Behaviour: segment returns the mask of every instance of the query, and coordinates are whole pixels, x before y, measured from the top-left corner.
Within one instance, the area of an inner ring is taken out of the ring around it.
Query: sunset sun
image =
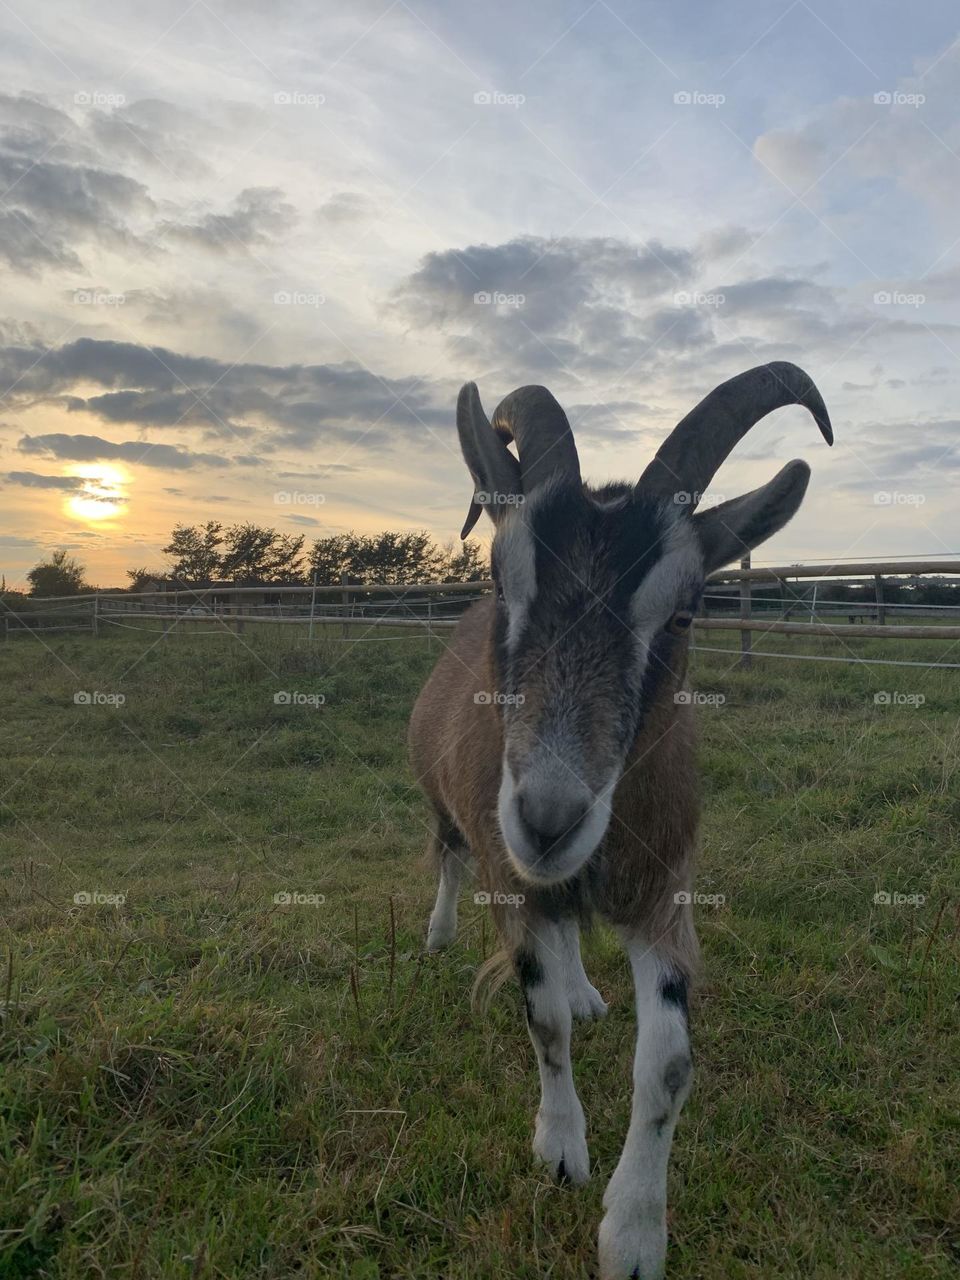
[[[66,498],[64,512],[75,519],[87,522],[96,522],[118,518],[126,512],[127,506],[126,487],[130,478],[124,468],[107,463],[74,465],[67,473],[83,482]]]

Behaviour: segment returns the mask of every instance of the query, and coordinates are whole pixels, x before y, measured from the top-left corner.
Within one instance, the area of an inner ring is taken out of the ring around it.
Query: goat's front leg
[[[578,921],[572,917],[558,921],[556,928],[564,965],[565,985],[572,1015],[576,1019],[588,1020],[601,1018],[606,1015],[608,1008],[601,995],[590,982],[583,965],[580,949],[580,931]]]
[[[586,1182],[590,1172],[584,1113],[574,1086],[571,1058],[571,1007],[568,991],[569,942],[560,926],[538,917],[527,922],[524,940],[514,955],[514,963],[524,997],[528,1030],[537,1056],[541,1085],[541,1103],[537,1114],[533,1153],[547,1165],[555,1178],[578,1184]]]
[[[631,1119],[624,1149],[604,1196],[605,1215],[599,1231],[600,1280],[658,1280],[663,1275],[666,1249],[666,1191],[667,1167],[675,1124],[690,1089],[692,1072],[687,1020],[687,977],[657,955],[656,950],[637,937],[624,940],[636,986],[637,1036],[633,1076],[634,1088]]]

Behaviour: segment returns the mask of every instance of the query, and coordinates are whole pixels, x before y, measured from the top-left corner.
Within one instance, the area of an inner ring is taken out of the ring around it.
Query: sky
[[[588,480],[634,479],[670,428],[719,381],[766,360],[791,359],[813,375],[832,413],[837,445],[829,451],[801,408],[782,409],[754,428],[715,478],[711,493],[725,499],[765,481],[792,456],[809,460],[814,478],[799,516],[755,555],[759,563],[960,553],[960,224],[960,21],[954,4],[851,0],[756,3],[450,3],[422,0],[327,5],[167,0],[144,6],[2,0],[0,31],[0,567],[11,587],[54,548],[67,547],[98,586],[122,585],[127,568],[163,569],[162,549],[176,523],[256,521],[313,539],[348,530],[428,528],[441,542],[456,538],[472,488],[457,445],[453,411],[460,384],[475,379],[488,412],[517,384],[544,382],[567,409]]]

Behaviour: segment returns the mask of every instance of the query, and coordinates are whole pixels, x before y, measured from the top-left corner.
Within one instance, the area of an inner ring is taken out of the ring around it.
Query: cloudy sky
[[[831,408],[838,444],[830,452],[800,409],[782,410],[753,431],[714,482],[725,497],[762,482],[789,457],[806,456],[815,470],[800,516],[758,555],[764,561],[960,552],[960,309],[960,40],[956,5],[935,0],[909,6],[887,0],[636,3],[572,0],[523,4],[366,0],[337,5],[169,0],[143,7],[4,0],[0,15],[0,565],[12,585],[49,549],[69,546],[101,586],[121,583],[126,567],[163,565],[160,549],[176,522],[259,520],[311,538],[346,529],[427,527],[446,540],[459,530],[470,490],[452,423],[458,385],[475,378],[488,410],[517,383],[545,381],[569,410],[588,478],[634,477],[672,424],[718,381],[764,360],[791,359],[811,371]]]

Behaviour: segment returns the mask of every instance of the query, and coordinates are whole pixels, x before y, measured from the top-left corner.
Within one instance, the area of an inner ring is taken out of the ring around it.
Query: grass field
[[[414,1277],[418,1280],[592,1276],[600,1200],[627,1127],[633,1020],[628,970],[610,934],[598,927],[585,946],[588,972],[612,1006],[608,1019],[575,1031],[575,1071],[588,1120],[594,1180],[581,1192],[550,1186],[533,1165],[529,1145],[539,1085],[515,990],[508,986],[485,1016],[470,1013],[469,988],[492,939],[481,909],[464,897],[460,941],[442,957],[420,955],[434,885],[422,865],[426,813],[404,758],[405,719],[435,653],[411,634],[345,646],[252,627],[241,637],[196,633],[153,645],[156,636],[17,638],[0,647],[3,704],[0,823],[3,1024],[0,1042],[0,1277],[149,1278]],[[727,700],[700,710],[706,812],[698,889],[727,900],[697,908],[706,969],[692,1008],[698,1083],[678,1127],[671,1172],[669,1274],[676,1280],[802,1277],[947,1280],[960,1265],[960,1066],[958,984],[960,672],[759,659],[750,673],[733,670],[727,655],[696,654],[692,685]],[[960,645],[859,641],[861,656],[960,660]],[[761,647],[813,652],[815,643],[768,637]],[[124,695],[124,704],[73,701],[79,692]],[[876,892],[922,896],[920,903],[875,904]],[[324,896],[322,903],[275,904],[276,893]],[[126,895],[123,903],[75,903],[75,895]],[[325,698],[276,704],[278,692]]]

